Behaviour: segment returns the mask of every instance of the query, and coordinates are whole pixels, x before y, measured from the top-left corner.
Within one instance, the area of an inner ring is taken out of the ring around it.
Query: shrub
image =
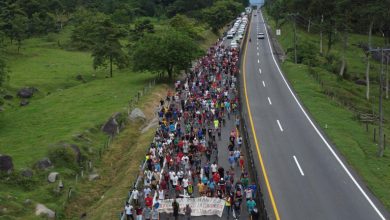
[[[304,42],[306,43],[301,43],[298,45],[297,58],[298,63],[306,64],[307,65],[312,66],[316,66],[318,65],[318,61],[316,53],[317,49],[315,45],[314,44],[309,42]]]
[[[50,149],[49,150],[48,156],[53,163],[58,166],[60,166],[72,168],[77,168],[77,156],[73,149],[70,148],[72,147],[62,146],[55,146]]]
[[[8,174],[4,172],[0,172],[0,183],[3,183],[9,185],[16,186],[14,185],[19,186],[26,190],[30,190],[34,188],[36,185],[38,181],[37,180],[34,176],[30,178],[31,177],[26,177],[21,175],[19,171],[13,171],[12,173]]]

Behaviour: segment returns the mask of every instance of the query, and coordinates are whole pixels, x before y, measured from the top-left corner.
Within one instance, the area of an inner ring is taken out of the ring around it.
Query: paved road
[[[243,70],[250,110],[255,132],[250,135],[255,134],[267,174],[263,182],[269,181],[269,188],[264,184],[264,192],[270,216],[276,219],[323,219],[360,219],[365,220],[390,218],[388,213],[347,165],[326,139],[307,115],[293,94],[279,70],[273,57],[267,33],[265,39],[256,40],[256,32],[266,33],[263,17],[260,12],[257,16],[252,16],[250,35],[252,42],[248,43]],[[260,160],[256,165],[259,172],[261,171]],[[256,145],[252,144],[254,152],[257,152]],[[272,193],[273,199],[269,195],[269,189]],[[250,123],[248,123],[249,129],[252,133]],[[278,211],[274,211],[276,206]]]
[[[229,145],[229,140],[230,132],[235,129],[235,116],[232,112],[230,119],[226,118],[226,125],[221,127],[221,140],[217,136],[216,138],[219,150],[217,155],[213,152],[211,159],[211,163],[217,160],[218,165],[224,167],[225,171],[229,169],[230,166],[228,161],[229,153],[227,146]],[[229,218],[228,217],[227,213],[225,208],[222,217],[220,218],[217,216],[209,216],[191,217],[191,219],[201,220],[205,220],[226,219],[233,219],[231,212]],[[247,210],[246,202],[242,202],[241,209],[240,219],[247,220],[251,218]],[[174,218],[172,214],[162,213],[160,215],[160,219],[169,220]],[[241,172],[237,166],[235,173],[234,179],[236,180],[240,179]],[[226,47],[230,46],[231,40],[226,39],[221,43]],[[195,197],[199,196],[197,187],[194,187],[194,195]],[[205,157],[203,157],[202,162],[202,168],[207,161]],[[184,215],[179,215],[178,219],[182,220],[186,219]],[[175,192],[171,191],[171,195],[172,198]],[[244,156],[246,156],[245,151],[243,151]],[[184,208],[183,206],[179,208]],[[232,97],[233,98],[232,94],[230,94]]]

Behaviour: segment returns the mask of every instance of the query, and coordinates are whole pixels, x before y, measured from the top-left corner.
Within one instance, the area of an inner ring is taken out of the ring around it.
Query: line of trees
[[[5,0],[0,2],[0,30],[1,42],[0,49],[4,50],[8,45],[16,43],[18,52],[21,48],[23,40],[33,36],[45,35],[52,32],[59,32],[67,25],[75,26],[71,35],[70,49],[87,50],[92,52],[93,68],[109,67],[111,78],[114,67],[123,68],[130,66],[137,70],[145,70],[166,72],[171,79],[174,73],[186,68],[192,59],[199,55],[199,42],[202,38],[200,31],[201,24],[206,23],[216,32],[231,20],[249,4],[249,0],[92,0]],[[143,17],[169,18],[169,26],[164,30],[155,31],[151,20]],[[7,78],[6,57],[1,52],[0,63],[0,85]],[[156,63],[147,66],[144,62],[152,60]],[[173,58],[170,64],[164,63],[169,58]],[[160,51],[159,55],[147,50]]]
[[[276,26],[279,27],[286,22],[293,20],[296,24],[305,28],[309,32],[314,32],[319,33],[320,37],[319,54],[324,55],[329,62],[335,61],[335,57],[331,53],[334,43],[338,40],[343,44],[339,59],[338,74],[341,78],[345,77],[347,66],[347,62],[345,58],[349,40],[349,34],[354,33],[367,34],[367,43],[361,44],[362,48],[366,50],[366,71],[365,75],[366,85],[366,99],[370,99],[370,79],[369,75],[370,67],[370,58],[371,54],[368,49],[375,47],[372,43],[372,35],[375,34],[383,37],[383,45],[390,45],[390,0],[329,0],[325,1],[319,0],[266,0],[266,11],[276,20]],[[314,59],[305,59],[310,60],[311,64],[315,63],[315,53],[315,46],[305,43],[307,45],[299,45],[299,47],[307,47],[305,51],[313,57]],[[326,43],[326,51],[324,48]]]

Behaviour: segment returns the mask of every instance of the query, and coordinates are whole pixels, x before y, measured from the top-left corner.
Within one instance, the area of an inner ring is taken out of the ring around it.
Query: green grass
[[[376,157],[378,148],[377,143],[373,141],[373,128],[379,129],[376,124],[370,124],[368,132],[366,130],[365,125],[356,120],[356,116],[358,112],[377,112],[378,100],[378,87],[375,83],[371,85],[371,101],[365,100],[365,86],[356,85],[352,80],[357,78],[364,79],[365,71],[364,53],[361,48],[356,47],[358,43],[367,41],[367,37],[362,35],[354,34],[350,34],[349,46],[346,55],[348,72],[351,80],[343,80],[335,74],[327,70],[324,65],[315,67],[311,74],[307,65],[300,64],[294,64],[292,61],[292,54],[288,54],[289,58],[281,65],[284,72],[305,106],[348,162],[358,173],[363,179],[371,191],[380,199],[387,209],[390,209],[390,189],[388,186],[390,183],[390,161],[389,152],[385,151],[384,157],[380,158]],[[291,24],[286,24],[282,26],[282,35],[278,39],[285,51],[293,46],[293,30]],[[310,42],[314,44],[319,52],[319,35],[314,33],[308,33],[302,29],[298,29],[298,40],[302,42]],[[379,70],[379,64],[374,61],[371,70],[371,80],[375,81]],[[340,56],[342,48],[341,42],[337,41],[331,52]],[[384,100],[384,109],[385,121],[390,113],[390,104],[388,100]],[[373,45],[379,45],[384,41],[379,37],[373,37]],[[385,133],[390,134],[390,126],[385,122]],[[331,92],[336,95],[332,98],[324,93]],[[274,29],[275,23],[268,17],[269,22]],[[324,60],[324,58],[318,55],[319,61]]]
[[[29,105],[25,107],[19,107],[19,97],[5,105],[6,111],[0,115],[0,153],[12,155],[16,168],[26,167],[46,155],[49,145],[54,144],[59,141],[71,139],[73,135],[78,134],[89,128],[93,128],[103,123],[114,112],[122,111],[128,102],[145,83],[153,77],[149,73],[134,73],[129,70],[115,70],[113,78],[105,78],[107,70],[93,71],[91,54],[87,52],[67,51],[58,47],[57,41],[66,42],[71,30],[68,28],[59,34],[52,34],[46,37],[29,39],[25,41],[19,55],[14,45],[8,48],[11,74],[7,87],[14,95],[19,88],[29,86],[36,87],[39,91],[30,101]],[[78,74],[82,75],[87,84],[75,79]]]
[[[41,99],[33,100],[29,106],[25,107],[19,107],[14,110],[4,112],[0,119],[0,123],[5,126],[0,126],[1,140],[0,151],[13,157],[16,167],[21,167],[29,165],[36,160],[42,158],[46,154],[48,146],[62,140],[66,140],[70,138],[74,135],[82,132],[87,129],[103,123],[113,112],[123,111],[128,101],[133,97],[137,90],[142,89],[144,84],[151,79],[151,74],[146,74],[123,72],[117,71],[115,77],[95,81],[77,86],[51,94]]]

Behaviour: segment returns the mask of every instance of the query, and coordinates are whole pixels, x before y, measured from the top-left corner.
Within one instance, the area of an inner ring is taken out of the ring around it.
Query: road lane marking
[[[268,101],[271,106],[272,104],[271,99],[268,97]]]
[[[259,56],[259,53],[257,51],[257,56]]]
[[[293,157],[298,168],[302,176],[304,176],[304,173],[295,155]]]
[[[283,129],[279,120],[276,120],[279,127],[282,132],[283,132]]]
[[[260,63],[259,59],[258,58],[258,63]]]
[[[259,50],[259,47],[257,47],[257,50]]]
[[[259,68],[259,72],[261,75],[262,71],[261,68]]]
[[[253,136],[256,148],[257,154],[260,164],[262,172],[265,182],[267,190],[267,193],[270,199],[273,210],[275,217],[276,220],[280,220],[280,218],[279,214],[273,194],[272,189],[270,184],[265,166],[259,146],[258,140],[256,134],[251,112],[249,101],[247,93],[246,78],[246,66],[245,68],[246,60],[246,54],[248,50],[248,42],[246,42],[245,48],[245,52],[243,56],[243,76],[244,88],[244,92],[249,119]],[[251,30],[251,22],[250,21],[249,26],[249,34]]]
[[[265,87],[265,83],[266,82],[262,81],[263,87]]]
[[[266,27],[265,22],[263,23],[267,37],[268,44],[271,52],[271,55],[279,73],[281,76],[285,84],[288,89],[301,110],[307,119],[321,139],[325,144],[334,157],[350,178],[358,189],[362,194],[371,206],[379,216],[382,220],[386,220],[386,219],[381,212],[376,206],[363,189],[357,181],[353,176],[345,165],[341,160],[334,150],[327,141],[310,118],[297,98],[289,85],[280,68],[273,53],[273,51],[269,37],[268,31]],[[262,14],[261,12],[262,21],[264,21],[264,19]]]

